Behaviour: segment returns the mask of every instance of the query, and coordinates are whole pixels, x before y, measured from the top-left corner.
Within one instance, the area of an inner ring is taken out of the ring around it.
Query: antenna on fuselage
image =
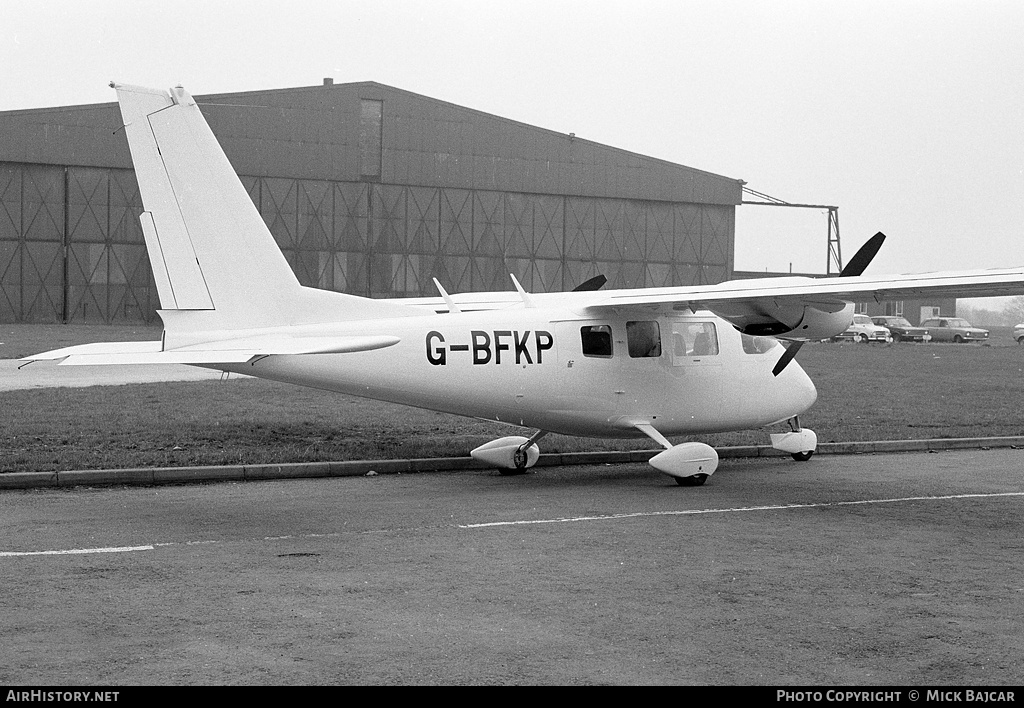
[[[449,309],[449,313],[462,313],[461,309],[454,301],[446,290],[445,290],[436,277],[433,280],[433,281]]]
[[[523,300],[525,308],[535,308],[536,306],[528,294],[523,288],[515,275],[510,273],[510,276],[518,292]]]

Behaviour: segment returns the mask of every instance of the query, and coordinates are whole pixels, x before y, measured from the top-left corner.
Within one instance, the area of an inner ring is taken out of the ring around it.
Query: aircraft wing
[[[84,344],[55,350],[22,358],[25,362],[61,360],[60,365],[190,364],[202,365],[244,363],[256,358],[279,355],[330,354],[370,351],[391,346],[401,341],[398,337],[383,335],[361,336],[327,336],[293,337],[285,335],[266,335],[230,340],[225,340],[163,351],[161,341]]]
[[[843,332],[853,319],[853,302],[903,300],[930,296],[959,298],[1022,295],[1024,291],[1024,268],[994,270],[930,273],[890,276],[844,276],[829,278],[786,277],[728,281],[717,285],[607,291],[582,303],[578,311],[585,315],[598,317],[612,311],[707,310],[728,321],[745,334],[776,337],[793,341],[809,341],[828,338]]]
[[[538,305],[567,307],[585,317],[603,317],[614,311],[623,312],[709,311],[731,323],[745,333],[798,341],[829,338],[843,332],[852,321],[853,303],[857,302],[913,299],[928,296],[961,298],[1024,295],[1024,268],[874,276],[856,275],[817,278],[799,277],[777,277],[730,281],[713,285],[534,294],[529,298]],[[449,299],[463,311],[491,310],[528,306],[516,292],[458,293]],[[450,311],[445,298],[416,298],[395,301],[423,310],[441,313]],[[873,254],[868,254],[854,270],[859,270]]]
[[[698,309],[714,309],[713,304],[738,304],[759,301],[782,301],[813,306],[834,303],[914,299],[924,296],[951,297],[959,298],[1008,296],[1024,294],[1024,268],[928,273],[905,275],[816,278],[790,277],[735,280],[715,285],[606,291],[603,298],[595,299],[586,306],[586,310],[633,306],[669,305],[677,309],[690,309],[691,303]]]

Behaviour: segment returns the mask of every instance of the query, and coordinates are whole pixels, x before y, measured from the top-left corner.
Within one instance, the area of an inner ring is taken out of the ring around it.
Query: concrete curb
[[[249,481],[301,478],[363,476],[371,472],[382,474],[489,469],[490,466],[467,457],[391,460],[374,460],[198,467],[8,473],[0,474],[0,490],[57,487],[121,485],[144,486],[231,481]],[[823,443],[818,445],[817,454],[856,454],[1002,448],[1024,448],[1024,436]],[[545,467],[646,462],[661,450],[555,453],[542,454],[536,466]],[[765,445],[717,448],[721,459],[772,457],[785,457],[789,455]]]

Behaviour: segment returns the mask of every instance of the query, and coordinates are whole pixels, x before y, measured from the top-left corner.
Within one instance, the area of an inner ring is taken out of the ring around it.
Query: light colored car
[[[1014,340],[1019,344],[1024,344],[1024,323],[1016,325],[1014,328],[1013,335]]]
[[[887,342],[891,341],[891,335],[889,329],[875,324],[868,315],[856,314],[852,323],[844,332],[834,339],[848,340],[856,342]]]
[[[916,342],[926,342],[932,340],[926,329],[914,326],[902,316],[874,316],[870,319],[877,325],[885,327],[890,331],[892,337],[895,342],[903,342],[907,341]]]
[[[921,327],[926,329],[934,341],[959,343],[987,341],[989,336],[988,330],[973,327],[968,321],[962,318],[950,317],[933,318],[922,321]]]

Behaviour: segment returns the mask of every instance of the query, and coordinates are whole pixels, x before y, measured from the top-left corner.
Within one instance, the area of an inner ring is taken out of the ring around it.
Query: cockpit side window
[[[593,357],[611,357],[613,352],[611,327],[607,325],[593,325],[581,327],[582,352],[584,356]]]
[[[714,324],[709,322],[705,322],[691,325],[691,329],[693,333],[693,341],[692,356],[700,356],[717,355],[719,352],[719,348],[716,328]]]
[[[626,321],[628,351],[631,358],[661,357],[662,349],[659,325],[657,321]]]
[[[715,324],[711,322],[699,322],[686,321],[673,324],[673,357],[697,357],[710,356],[719,354],[719,343]]]
[[[720,347],[716,324],[710,321],[696,321],[688,320],[671,321],[672,333],[672,360],[673,366],[685,366],[715,363],[720,352]]]
[[[768,337],[753,336],[745,334],[741,334],[741,339],[744,352],[748,354],[761,354],[771,350],[778,345],[778,340]]]

